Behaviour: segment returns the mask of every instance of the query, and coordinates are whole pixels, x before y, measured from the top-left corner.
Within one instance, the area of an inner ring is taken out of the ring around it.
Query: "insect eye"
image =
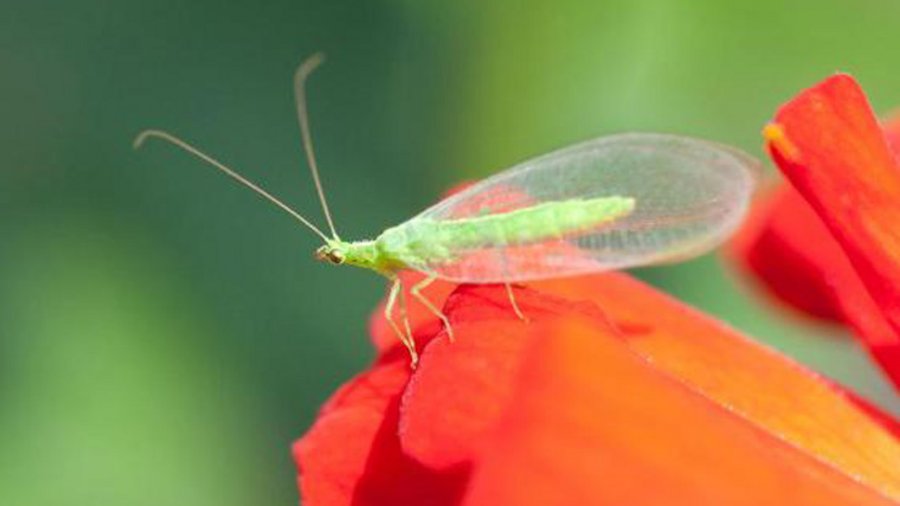
[[[344,263],[345,259],[344,254],[336,250],[332,250],[327,253],[327,257],[330,262],[337,265]]]

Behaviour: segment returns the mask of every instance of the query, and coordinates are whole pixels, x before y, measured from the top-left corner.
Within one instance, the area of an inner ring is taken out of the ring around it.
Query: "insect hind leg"
[[[411,333],[406,312],[405,298],[402,294],[402,285],[399,278],[395,278],[390,289],[384,312],[385,318],[396,334],[401,342],[409,352],[411,360],[411,367],[416,368],[418,361],[418,354],[415,347],[415,343]],[[403,332],[393,319],[392,313],[397,301],[398,295],[401,295],[401,310],[406,332]]]
[[[528,322],[529,320],[524,314],[521,310],[517,303],[512,287],[511,283],[504,283],[510,303],[514,311],[518,318],[524,322]]]
[[[448,317],[420,292],[436,280],[436,276],[432,275],[417,283],[411,287],[410,291],[411,295],[417,299],[421,303],[431,312],[442,321],[444,326],[447,331],[449,339],[452,343],[455,339],[454,333]]]
[[[524,322],[528,322],[528,319],[521,310],[518,305],[512,288],[512,283],[507,280],[504,284],[508,298],[512,308],[519,319]],[[502,267],[503,274],[505,279],[510,279],[510,275],[508,263],[508,259],[499,249],[495,251],[499,255],[500,263]]]

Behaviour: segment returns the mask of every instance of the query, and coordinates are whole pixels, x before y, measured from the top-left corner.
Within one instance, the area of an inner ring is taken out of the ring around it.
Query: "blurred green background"
[[[854,72],[882,112],[900,103],[900,3],[884,0],[773,1],[481,1],[255,2],[88,0],[78,2],[12,1],[0,6],[0,497],[8,505],[286,505],[297,501],[289,444],[305,430],[322,400],[373,357],[365,333],[366,318],[383,291],[383,282],[369,273],[317,264],[310,258],[317,239],[283,215],[188,156],[160,143],[136,153],[129,147],[134,134],[146,127],[164,127],[194,141],[320,220],[298,139],[289,80],[299,60],[317,50],[326,51],[330,61],[309,83],[314,137],[338,227],[346,238],[365,238],[412,215],[461,179],[479,177],[570,142],[624,130],[668,131],[734,143],[761,157],[759,130],[778,104],[837,69]],[[900,411],[898,401],[862,353],[837,330],[803,321],[773,307],[742,286],[711,256],[679,266],[642,271],[640,276],[851,386],[888,409]]]

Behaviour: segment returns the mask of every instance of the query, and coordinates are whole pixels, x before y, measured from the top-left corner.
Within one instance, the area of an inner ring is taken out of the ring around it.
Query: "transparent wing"
[[[432,221],[457,220],[505,213],[542,203],[613,196],[635,198],[635,208],[626,215],[574,236],[556,237],[551,234],[537,241],[517,242],[513,232],[509,240],[478,246],[455,247],[452,238],[444,238],[449,256],[413,259],[410,266],[448,280],[477,283],[518,282],[677,261],[701,254],[719,244],[737,227],[745,213],[759,173],[759,162],[735,148],[703,140],[660,134],[625,134],[595,139],[530,160],[488,178],[440,202],[401,226]],[[430,237],[413,237],[422,227],[410,226],[408,240],[430,241]]]

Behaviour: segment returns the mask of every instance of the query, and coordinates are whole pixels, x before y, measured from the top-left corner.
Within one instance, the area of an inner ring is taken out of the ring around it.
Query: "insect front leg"
[[[400,340],[408,350],[411,358],[411,367],[415,368],[418,362],[418,356],[410,329],[406,312],[405,296],[402,293],[402,284],[399,278],[393,278],[393,282],[390,289],[384,313],[385,318]],[[398,293],[401,297],[401,315],[403,319],[406,332],[403,332],[393,319],[392,313],[397,301]]]
[[[452,343],[455,339],[452,327],[447,316],[442,312],[429,300],[420,292],[437,279],[436,276],[431,275],[415,285],[410,289],[410,293],[421,303],[442,321],[447,331],[449,339]]]
[[[414,352],[414,341],[412,335],[411,329],[408,316],[408,307],[405,293],[403,289],[401,283],[401,287],[399,290],[400,310],[402,321],[408,341],[412,346]]]

